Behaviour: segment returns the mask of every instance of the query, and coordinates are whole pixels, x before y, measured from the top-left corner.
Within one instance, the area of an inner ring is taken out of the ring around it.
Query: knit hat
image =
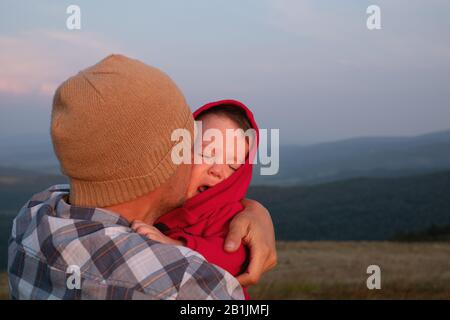
[[[53,102],[51,125],[51,133],[54,149],[60,163],[62,172],[70,178],[70,202],[74,205],[92,207],[104,207],[129,201],[148,193],[159,187],[174,173],[176,166],[171,159],[171,149],[178,141],[171,141],[171,134],[176,128],[188,129],[193,136],[193,117],[183,95],[174,82],[164,73],[139,61],[120,55],[110,55],[95,65],[82,71],[65,81],[56,91]]]

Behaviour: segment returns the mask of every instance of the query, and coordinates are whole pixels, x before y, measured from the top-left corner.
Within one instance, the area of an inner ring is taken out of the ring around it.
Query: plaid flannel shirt
[[[16,299],[244,299],[242,289],[236,279],[224,270],[207,262],[201,255],[185,247],[162,244],[145,238],[132,231],[128,222],[119,216],[105,209],[71,206],[66,202],[69,192],[69,185],[57,185],[33,196],[25,205],[14,220],[8,251],[8,271],[11,298]],[[74,280],[73,276],[79,276],[79,289]]]

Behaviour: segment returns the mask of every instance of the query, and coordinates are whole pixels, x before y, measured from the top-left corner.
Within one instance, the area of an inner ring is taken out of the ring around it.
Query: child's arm
[[[225,239],[221,237],[213,237],[203,238],[199,236],[195,236],[182,232],[175,232],[169,237],[165,235],[155,227],[144,223],[140,221],[134,221],[131,228],[138,233],[150,239],[167,244],[180,245],[188,247],[202,254],[208,262],[215,264],[226,270],[233,275],[236,276],[243,272],[243,267],[246,261],[247,255],[245,247],[242,244],[235,252],[229,253],[223,250],[224,243]]]
[[[245,246],[241,244],[236,251],[231,253],[227,252],[223,249],[225,240],[223,237],[215,236],[205,238],[188,234],[181,232],[171,233],[171,237],[184,241],[186,246],[202,254],[208,262],[215,264],[226,270],[233,275],[236,276],[242,273],[247,259],[247,252]]]

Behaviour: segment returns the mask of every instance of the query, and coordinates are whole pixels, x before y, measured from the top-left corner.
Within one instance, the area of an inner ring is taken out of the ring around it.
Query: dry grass
[[[264,276],[259,285],[249,288],[250,296],[254,299],[450,299],[450,243],[407,243],[373,242],[282,242],[278,243],[279,265]],[[367,274],[366,267],[373,264],[379,265],[381,269],[381,290],[368,290],[366,286]],[[8,299],[8,288],[6,274],[1,274],[0,279],[0,299]]]
[[[0,300],[4,300],[9,299],[9,289],[7,275],[6,273],[1,273],[0,276]]]
[[[402,243],[380,242],[292,242],[278,244],[279,264],[275,269],[266,274],[258,285],[249,289],[249,293],[253,299],[450,299],[450,243]],[[381,290],[368,290],[366,284],[367,276],[366,271],[368,266],[374,264],[381,267]]]

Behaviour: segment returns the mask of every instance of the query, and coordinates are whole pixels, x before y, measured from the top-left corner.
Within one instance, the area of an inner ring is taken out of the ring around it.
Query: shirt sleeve
[[[199,300],[243,300],[245,299],[242,287],[236,279],[231,274],[217,266],[209,263],[196,253],[195,253],[187,258],[189,262],[188,267],[185,272],[183,280],[179,289],[177,299],[180,300],[194,299]],[[190,249],[185,248],[183,249],[191,251]]]

